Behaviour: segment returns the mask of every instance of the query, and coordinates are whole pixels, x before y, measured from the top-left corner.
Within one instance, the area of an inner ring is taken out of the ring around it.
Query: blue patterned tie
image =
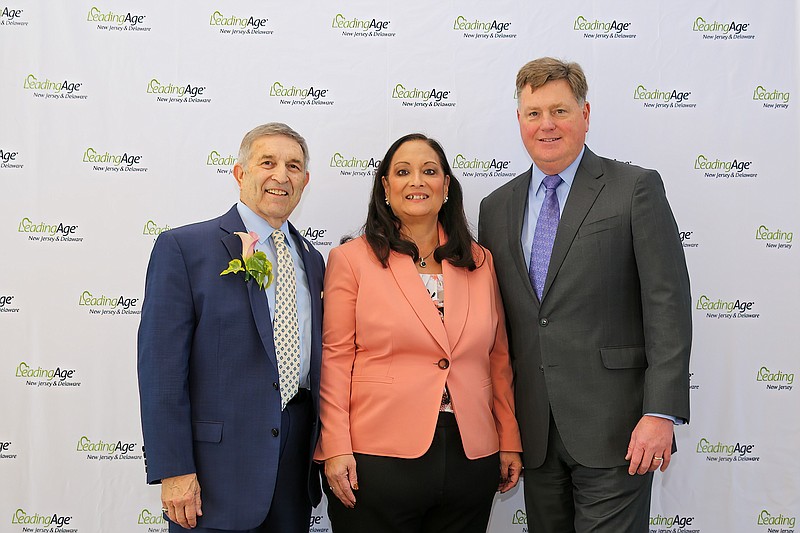
[[[277,259],[276,292],[276,306],[273,330],[278,367],[281,397],[281,411],[285,408],[287,404],[298,391],[300,363],[299,332],[296,297],[296,279],[294,265],[283,232],[277,229],[271,234],[275,246]]]
[[[530,260],[529,273],[537,297],[541,301],[554,241],[560,217],[560,211],[556,189],[562,180],[558,174],[544,177],[543,182],[546,188],[546,193],[535,228]]]

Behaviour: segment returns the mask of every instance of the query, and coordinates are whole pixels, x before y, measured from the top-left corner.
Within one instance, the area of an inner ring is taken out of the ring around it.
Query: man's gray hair
[[[304,170],[308,170],[309,155],[308,148],[306,141],[302,136],[286,124],[277,122],[271,122],[255,127],[245,135],[241,143],[238,155],[238,163],[243,166],[249,161],[252,144],[258,139],[265,136],[276,135],[281,135],[286,136],[296,141],[300,146],[302,150],[304,158]]]

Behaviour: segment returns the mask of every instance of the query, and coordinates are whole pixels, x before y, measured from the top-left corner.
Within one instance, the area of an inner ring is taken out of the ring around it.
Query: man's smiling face
[[[568,82],[563,79],[549,81],[533,91],[529,86],[522,90],[518,97],[518,107],[517,114],[522,141],[537,167],[548,175],[558,174],[568,167],[577,157],[583,148],[589,125],[590,105],[586,102],[579,102],[573,93]]]
[[[274,228],[279,228],[288,218],[299,202],[304,188],[309,180],[309,174],[305,168],[303,150],[296,140],[284,135],[267,135],[257,139],[251,144],[249,160],[245,162],[237,162],[234,167],[234,175],[240,187],[240,201],[264,219]]]

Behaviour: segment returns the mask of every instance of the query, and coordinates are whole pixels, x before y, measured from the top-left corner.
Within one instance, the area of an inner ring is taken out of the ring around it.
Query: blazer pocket
[[[393,383],[394,378],[387,376],[358,375],[352,375],[352,382],[367,382],[384,383],[389,384]]]
[[[607,218],[602,219],[582,224],[577,233],[577,237],[579,238],[596,233],[617,227],[620,222],[620,215],[614,215]]]
[[[217,443],[221,442],[224,424],[221,422],[193,421],[192,423],[193,439],[197,441]]]
[[[600,349],[603,364],[607,369],[613,369],[646,368],[648,365],[646,358],[644,346],[624,346],[620,347],[609,347]]]

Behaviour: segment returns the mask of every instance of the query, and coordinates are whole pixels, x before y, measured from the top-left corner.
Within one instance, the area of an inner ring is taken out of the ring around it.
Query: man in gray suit
[[[689,358],[691,342],[691,309],[688,273],[678,232],[659,173],[597,156],[584,145],[590,114],[585,77],[580,65],[543,57],[526,64],[517,75],[518,119],[522,139],[534,166],[482,200],[478,240],[492,251],[505,307],[516,386],[516,408],[523,441],[524,485],[528,522],[532,532],[647,532],[653,471],[667,469],[674,448],[673,425],[689,422]]]

